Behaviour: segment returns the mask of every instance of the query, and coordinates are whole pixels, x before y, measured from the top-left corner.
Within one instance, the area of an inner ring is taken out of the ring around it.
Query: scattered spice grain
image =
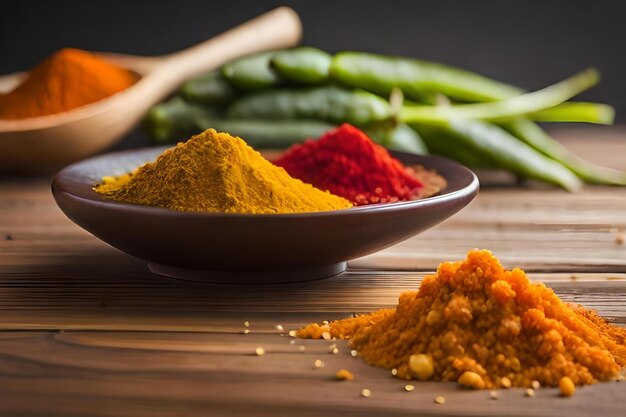
[[[262,356],[266,354],[266,353],[265,349],[261,347],[257,347],[255,351],[255,354],[258,356]]]
[[[436,398],[435,396],[434,402],[439,405],[441,405],[445,404],[446,400],[445,397],[441,396],[437,396]]]
[[[502,388],[507,389],[511,387],[512,385],[511,380],[507,377],[501,377],[499,381],[499,387]]]
[[[335,375],[335,379],[338,380],[345,381],[349,381],[354,379],[354,375],[349,371],[345,369],[340,369]]]
[[[561,396],[567,397],[571,397],[575,392],[576,388],[574,383],[570,377],[564,376],[559,381],[559,388]]]
[[[474,372],[469,371],[465,371],[459,378],[457,382],[461,385],[469,388],[476,389],[485,389],[485,384],[481,376]]]
[[[371,395],[371,390],[364,388],[363,390],[362,388],[361,395],[362,397],[369,398]]]
[[[414,390],[415,388],[415,386],[410,384],[408,384],[404,386],[405,391],[410,392]]]
[[[411,355],[409,358],[409,370],[412,376],[420,380],[424,381],[430,379],[434,373],[434,369],[431,357],[427,355],[423,354],[418,354],[416,355]]]

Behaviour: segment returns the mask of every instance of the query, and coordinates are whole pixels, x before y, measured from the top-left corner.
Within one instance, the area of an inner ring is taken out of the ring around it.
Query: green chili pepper
[[[531,119],[540,122],[581,122],[601,124],[605,124],[609,125],[613,123],[614,119],[614,108],[606,104],[583,102],[565,102],[559,105],[532,113],[527,116]]]
[[[278,51],[271,60],[271,65],[281,76],[290,81],[302,84],[321,84],[327,82],[329,78],[329,68],[333,57],[328,53],[319,49],[310,47],[299,47],[292,49]]]
[[[153,107],[146,117],[144,125],[146,130],[157,144],[169,143],[185,139],[189,136],[210,128],[234,134],[243,138],[252,146],[260,148],[283,148],[310,138],[316,138],[336,126],[325,122],[313,120],[246,120],[224,119],[213,109],[184,101],[181,97],[174,97],[168,101]]]
[[[340,52],[334,56],[330,70],[331,78],[344,85],[357,88],[361,88],[387,97],[394,87],[400,88],[408,98],[415,100],[422,101],[424,97],[439,93],[460,101],[480,102],[500,100],[522,94],[522,90],[490,79],[471,72],[440,64],[412,59],[357,52]]]
[[[427,141],[430,150],[435,151],[430,145],[436,141],[446,141],[438,145],[440,150],[445,156],[447,149],[461,148],[477,154],[473,157],[485,166],[492,166],[511,171],[522,177],[535,179],[554,184],[571,191],[579,189],[581,184],[578,178],[568,169],[556,161],[545,156],[516,138],[500,127],[479,121],[465,120],[451,120],[448,125],[439,127],[431,126],[429,131],[420,129],[418,124],[415,128]]]
[[[430,153],[446,157],[457,161],[469,167],[490,169],[497,168],[497,164],[491,160],[491,156],[483,152],[477,148],[469,148],[461,144],[458,138],[458,134],[448,127],[432,125],[420,125],[414,124],[413,127],[418,132],[425,143]]]
[[[626,173],[608,168],[596,165],[581,158],[574,154],[550,137],[541,127],[529,120],[521,118],[520,119],[501,124],[505,129],[530,146],[547,156],[559,162],[568,168],[586,182],[610,185],[626,185]]]
[[[236,97],[237,91],[224,77],[219,71],[214,71],[189,80],[181,86],[180,93],[185,100],[192,102],[210,105],[222,104],[231,101]]]
[[[277,72],[270,67],[270,62],[275,52],[265,52],[244,57],[228,63],[222,67],[222,73],[227,80],[237,87],[246,90],[257,90],[271,87],[280,83],[281,79]]]
[[[353,91],[334,86],[326,86],[306,89],[285,89],[267,90],[244,96],[233,102],[228,111],[228,116],[232,118],[265,119],[316,119],[336,123],[345,122],[361,126],[374,122],[386,120],[391,117],[391,110],[387,101],[373,94],[363,91]]]
[[[331,124],[314,120],[258,120],[224,119],[202,117],[197,120],[198,130],[204,130],[212,128],[242,137],[251,146],[258,149],[282,149],[309,139],[317,139],[330,130],[337,127]],[[378,127],[365,129],[366,133],[375,141],[391,149],[420,154],[428,154],[425,146],[416,131],[406,125],[400,125],[384,129]]]
[[[196,104],[188,103],[179,96],[176,96],[171,99],[154,107],[149,111],[144,120],[144,127],[156,144],[169,143],[178,139],[186,139],[189,135],[194,134],[199,132],[196,121],[198,117],[214,117],[218,114],[214,109]]]
[[[281,149],[286,148],[294,144],[302,142],[307,139],[315,139],[319,137],[329,130],[336,127],[331,124],[314,120],[253,120],[223,119],[202,117],[197,120],[197,125],[201,131],[211,128],[221,131],[230,133],[241,137],[251,146],[258,149]]]
[[[398,119],[405,122],[428,123],[437,123],[446,124],[448,120],[458,120],[462,119],[492,121],[502,121],[550,108],[558,105],[596,84],[600,76],[595,69],[588,69],[565,80],[537,91],[493,102],[466,104],[429,106],[421,105],[406,106],[401,109]]]
[[[373,140],[389,149],[424,155],[428,154],[428,150],[424,142],[418,133],[412,128],[405,124],[400,124],[396,126],[389,123],[384,123],[367,126],[364,130]]]

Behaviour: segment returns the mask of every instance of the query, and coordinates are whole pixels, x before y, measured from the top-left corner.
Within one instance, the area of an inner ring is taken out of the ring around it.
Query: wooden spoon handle
[[[297,14],[293,9],[286,7],[279,7],[204,42],[179,52],[163,57],[162,63],[154,69],[154,73],[163,76],[173,83],[178,84],[191,77],[219,67],[228,61],[248,54],[293,46],[297,44],[301,37],[302,29],[300,20]]]

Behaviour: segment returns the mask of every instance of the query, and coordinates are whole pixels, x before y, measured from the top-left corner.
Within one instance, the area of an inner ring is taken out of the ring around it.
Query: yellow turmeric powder
[[[110,177],[104,178],[104,182],[94,187],[95,191],[114,200],[135,204],[161,207],[179,211],[266,214],[310,212],[350,208],[353,204],[344,199],[290,177],[284,169],[273,165],[239,138],[210,129],[165,152],[152,163],[145,164],[132,173],[115,178]]]
[[[558,386],[562,377],[569,377],[577,386],[615,378],[620,369],[626,366],[626,329],[610,325],[593,311],[564,303],[551,289],[540,283],[532,283],[521,269],[506,270],[488,250],[472,250],[464,261],[441,263],[436,274],[425,277],[419,289],[401,294],[397,308],[332,322],[323,326],[312,324],[299,330],[299,337],[318,338],[325,331],[338,338],[350,338],[350,344],[367,363],[386,368],[396,368],[399,378],[418,378],[423,375],[436,380],[456,381],[475,388],[529,387],[538,382],[546,386]]]
[[[66,111],[103,99],[123,90],[133,84],[136,80],[135,75],[128,70],[118,67],[91,53],[76,49],[67,48],[59,51],[48,58],[30,71],[26,79],[12,91],[6,94],[0,95],[0,119],[20,119],[48,115]]]

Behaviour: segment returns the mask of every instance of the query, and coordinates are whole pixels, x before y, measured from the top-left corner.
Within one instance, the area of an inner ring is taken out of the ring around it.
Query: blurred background
[[[616,107],[618,123],[626,123],[626,103],[623,98],[626,92],[626,60],[622,43],[626,38],[626,1],[614,0],[524,0],[507,1],[497,0],[440,0],[436,1],[400,0],[386,2],[371,0],[309,0],[281,1],[259,0],[208,1],[192,0],[118,0],[88,1],[70,0],[46,1],[23,0],[16,2],[0,2],[0,73],[20,71],[33,66],[42,58],[63,47],[70,46],[83,49],[152,55],[166,54],[195,44],[278,5],[289,5],[298,11],[304,23],[304,43],[333,52],[347,49],[404,55],[456,65],[529,89],[539,88],[560,80],[588,66],[598,67],[604,81],[580,98],[608,103]]]

